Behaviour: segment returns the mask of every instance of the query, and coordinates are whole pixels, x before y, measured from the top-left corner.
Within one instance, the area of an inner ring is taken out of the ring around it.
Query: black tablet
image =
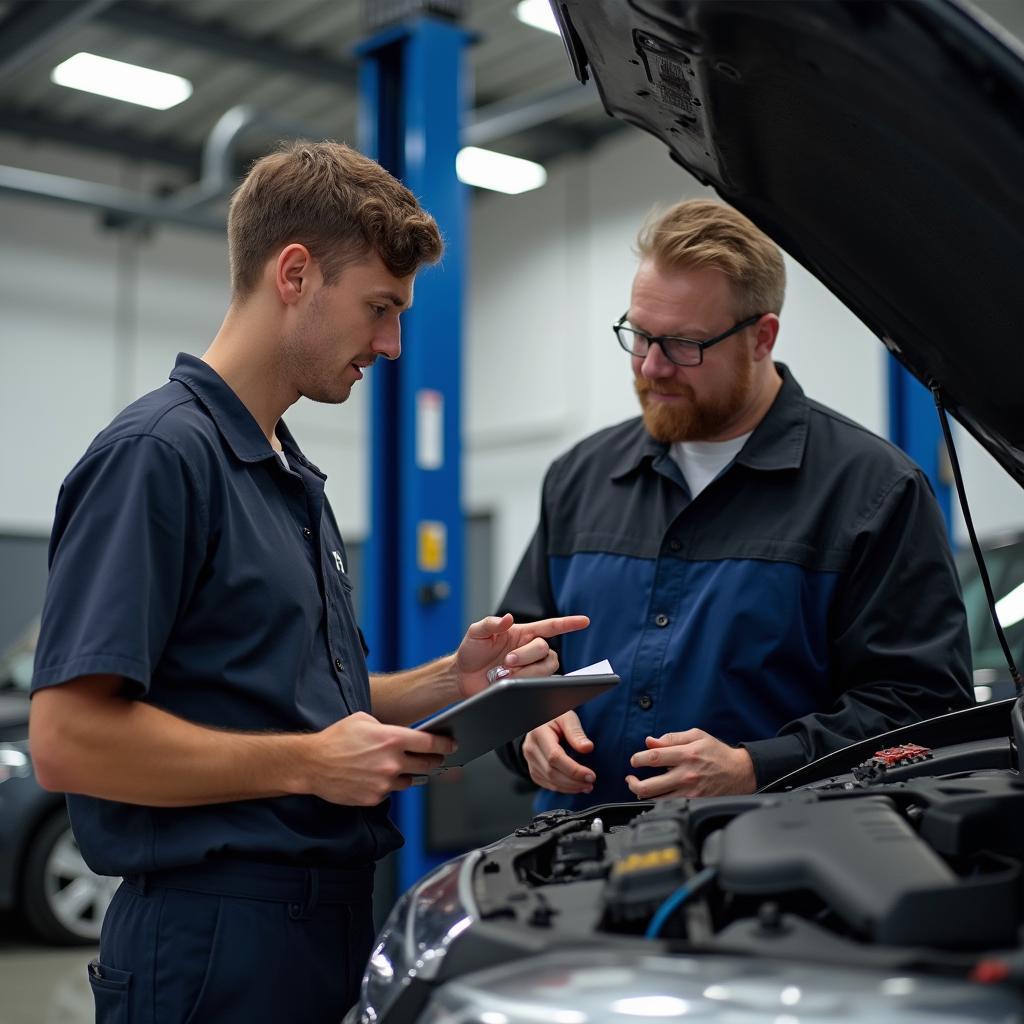
[[[417,729],[455,738],[459,750],[447,757],[438,771],[464,764],[609,690],[619,682],[619,676],[612,674],[509,678],[496,682],[484,690],[418,724]]]

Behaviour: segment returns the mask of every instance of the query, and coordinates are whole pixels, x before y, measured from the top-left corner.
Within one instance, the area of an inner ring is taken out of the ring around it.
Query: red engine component
[[[876,752],[874,758],[887,767],[912,763],[932,758],[932,751],[928,748],[912,743],[908,743],[884,749]]]
[[[931,749],[917,744],[907,743],[879,750],[870,758],[853,769],[854,777],[861,781],[877,779],[890,768],[921,762],[933,758]]]

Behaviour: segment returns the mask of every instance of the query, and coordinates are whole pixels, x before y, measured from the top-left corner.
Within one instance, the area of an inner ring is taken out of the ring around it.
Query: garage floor
[[[35,942],[20,921],[8,915],[0,915],[0,1024],[91,1024],[94,1020],[94,1004],[87,978],[86,965],[96,951],[88,947],[62,948],[48,947]]]

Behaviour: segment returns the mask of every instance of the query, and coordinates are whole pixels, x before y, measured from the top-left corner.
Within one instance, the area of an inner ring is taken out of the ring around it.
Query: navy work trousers
[[[251,1024],[297,1022],[304,1024],[337,1024],[357,998],[360,979],[372,945],[372,869],[322,869],[242,862],[212,862],[205,865],[126,878],[113,899],[103,923],[99,958],[89,964],[89,976],[96,1002],[96,1024]]]

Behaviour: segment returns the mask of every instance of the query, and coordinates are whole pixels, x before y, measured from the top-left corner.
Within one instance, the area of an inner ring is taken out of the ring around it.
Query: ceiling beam
[[[278,70],[334,83],[354,92],[357,82],[357,68],[354,60],[340,56],[335,58],[326,56],[319,50],[301,50],[282,46],[266,38],[252,38],[236,33],[217,21],[201,22],[181,15],[163,6],[158,7],[138,0],[123,0],[104,9],[100,17],[102,23],[127,31],[155,36],[164,40],[172,40],[229,57],[248,61]]]
[[[181,147],[169,142],[142,137],[121,129],[113,131],[83,120],[67,121],[50,117],[41,111],[0,106],[0,131],[20,135],[32,140],[64,143],[106,153],[183,168],[194,177],[198,177],[202,156],[201,149]]]
[[[81,24],[98,15],[115,0],[23,0],[12,8],[0,25],[0,81],[16,73],[42,53],[60,38]]]
[[[574,84],[486,105],[469,113],[462,139],[463,145],[485,145],[503,138],[538,136],[541,148],[548,150],[551,144],[544,134],[559,118],[590,108],[596,108],[599,101],[594,90]],[[121,130],[114,132],[81,120],[74,122],[55,120],[35,111],[0,108],[0,131],[8,131],[32,137],[41,137],[104,151],[183,166],[193,170],[199,166],[195,150],[180,148]],[[590,132],[585,126],[563,126],[558,129],[565,147],[572,148],[589,143]]]

